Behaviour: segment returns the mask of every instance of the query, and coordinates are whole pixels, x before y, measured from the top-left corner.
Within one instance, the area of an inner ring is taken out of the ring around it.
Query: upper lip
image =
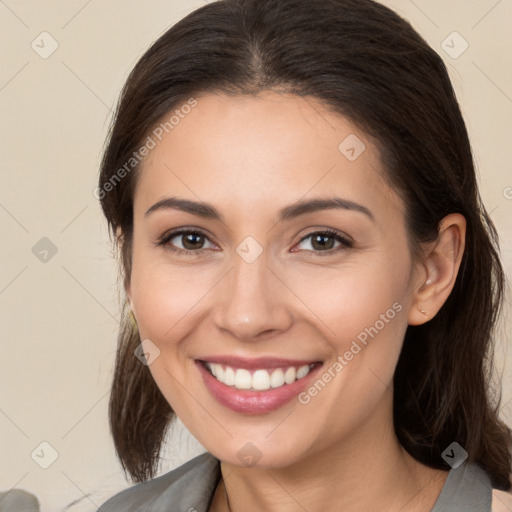
[[[268,357],[246,358],[227,355],[228,356],[215,356],[199,358],[198,361],[203,362],[216,363],[236,368],[253,369],[277,368],[288,367],[298,367],[320,362],[319,360],[309,359],[311,360],[297,360],[281,358]]]

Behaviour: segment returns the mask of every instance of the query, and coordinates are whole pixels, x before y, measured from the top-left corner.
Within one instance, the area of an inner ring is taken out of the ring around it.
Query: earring
[[[137,330],[138,330],[138,325],[132,311],[130,302],[127,300],[126,302],[128,306],[129,310],[129,314],[130,320],[134,329]]]
[[[418,306],[418,310],[424,315],[428,317],[428,313],[423,309]]]
[[[132,311],[130,310],[129,314],[131,322],[134,328],[134,329],[138,329],[138,326],[135,318]]]

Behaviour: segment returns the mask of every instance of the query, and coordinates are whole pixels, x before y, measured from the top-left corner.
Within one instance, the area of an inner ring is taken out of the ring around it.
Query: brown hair
[[[120,250],[122,273],[127,284],[130,278],[133,223],[133,196],[139,164],[114,183],[113,174],[125,164],[164,115],[190,98],[207,91],[234,95],[253,94],[270,88],[320,99],[328,108],[348,118],[378,142],[389,182],[405,201],[411,249],[418,255],[421,242],[436,240],[441,219],[449,213],[461,213],[467,220],[466,248],[454,289],[437,315],[424,325],[408,327],[394,378],[394,424],[399,441],[414,458],[430,467],[449,469],[440,454],[455,440],[469,453],[468,462],[476,462],[489,473],[495,489],[510,490],[512,433],[498,415],[501,393],[492,391],[492,341],[503,300],[504,276],[499,257],[497,232],[481,201],[466,127],[443,60],[408,23],[388,8],[371,0],[220,0],[195,10],[164,33],[146,52],[133,69],[123,89],[103,157],[98,190],[102,208]],[[140,340],[123,310],[109,411],[112,436],[123,468],[136,482],[151,478],[156,474],[160,451],[169,424],[175,416],[145,366],[133,354]]]

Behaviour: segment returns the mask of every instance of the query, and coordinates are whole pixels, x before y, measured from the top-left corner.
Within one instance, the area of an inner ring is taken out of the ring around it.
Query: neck
[[[299,510],[347,511],[362,510],[406,510],[410,512],[430,512],[445,482],[448,472],[430,468],[416,461],[401,446],[394,432],[390,404],[377,412],[347,437],[327,449],[313,453],[286,467],[242,467],[221,462],[222,477],[213,499],[210,512],[254,512],[264,510],[270,512],[295,512]]]

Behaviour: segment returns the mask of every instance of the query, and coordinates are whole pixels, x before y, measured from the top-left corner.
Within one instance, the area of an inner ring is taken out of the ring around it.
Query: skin
[[[392,419],[392,379],[407,325],[425,323],[437,313],[453,288],[464,248],[465,218],[455,213],[443,219],[438,240],[424,248],[424,262],[414,261],[409,249],[402,199],[384,182],[378,147],[346,118],[330,112],[315,99],[268,91],[252,96],[227,96],[211,93],[196,97],[198,104],[146,157],[134,195],[133,268],[126,291],[143,340],[148,339],[161,351],[149,368],[157,384],[178,416],[203,446],[221,461],[222,475],[210,511],[383,510],[430,511],[449,473],[425,467],[406,453],[395,436]],[[255,416],[234,412],[218,403],[204,385],[194,361],[208,356],[232,354],[244,357],[267,356],[322,361],[327,368],[349,349],[353,340],[397,302],[402,310],[306,405],[294,399],[275,411]],[[338,196],[363,205],[372,212],[374,220],[361,212],[329,208],[278,223],[277,211],[299,199]],[[169,195],[213,204],[225,221],[206,219],[175,209],[163,209],[144,215],[151,206]],[[202,230],[207,237],[194,247],[206,249],[201,255],[177,254],[168,247],[183,248],[188,240],[178,235],[164,247],[155,244],[164,233],[183,227]],[[313,245],[313,238],[302,238],[329,228],[353,239],[353,246],[338,250],[340,243],[331,238],[326,250]],[[352,162],[337,147],[351,133],[363,141],[367,149]],[[263,252],[249,264],[235,250],[248,235],[257,241]],[[258,448],[261,457],[253,467],[244,466],[237,454],[249,442]]]

